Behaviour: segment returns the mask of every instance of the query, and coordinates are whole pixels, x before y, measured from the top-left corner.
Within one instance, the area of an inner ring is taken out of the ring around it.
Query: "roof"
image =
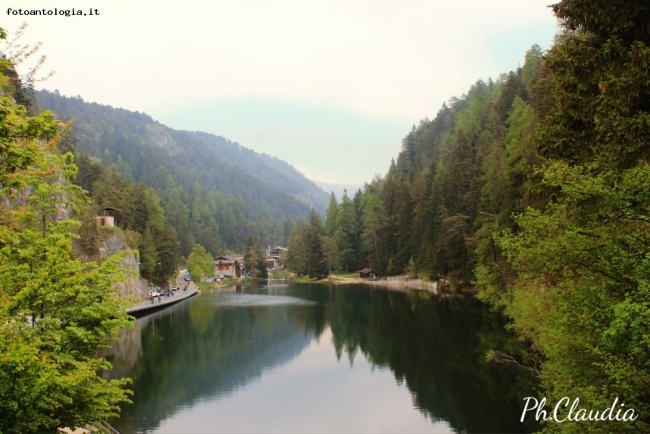
[[[229,263],[233,263],[237,262],[241,264],[245,263],[244,262],[244,258],[242,257],[233,258],[231,257],[219,256],[214,258],[214,262],[217,263],[222,262]]]
[[[359,271],[361,273],[369,273],[373,271],[369,268],[365,268]]]
[[[219,261],[232,262],[234,263],[235,261],[235,259],[226,257],[224,256],[219,256],[215,258],[214,259],[215,262]]]

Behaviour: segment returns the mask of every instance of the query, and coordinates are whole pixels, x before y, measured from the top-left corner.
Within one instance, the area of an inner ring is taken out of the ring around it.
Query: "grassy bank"
[[[293,281],[300,283],[322,283],[327,284],[332,283],[336,284],[357,283],[363,282],[363,279],[359,278],[358,273],[354,272],[350,273],[342,272],[333,272],[330,278],[326,277],[322,279],[313,279],[307,276],[298,277]]]

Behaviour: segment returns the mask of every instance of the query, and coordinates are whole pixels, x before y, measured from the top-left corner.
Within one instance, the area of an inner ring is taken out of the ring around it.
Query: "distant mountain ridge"
[[[193,153],[198,157],[203,157],[202,153],[207,151],[212,159],[235,166],[249,176],[262,180],[265,184],[281,190],[307,203],[322,212],[327,206],[328,198],[325,192],[288,163],[267,154],[253,151],[223,137],[203,132],[195,132],[176,130],[159,123],[146,114],[94,103],[87,103],[80,97],[69,97],[61,96],[57,92],[39,91],[37,95],[39,103],[43,108],[51,110],[64,120],[74,119],[77,131],[88,132],[88,124],[96,124],[94,117],[102,117],[101,126],[116,128],[115,123],[120,123],[126,130],[139,136],[135,144],[160,147],[171,156]],[[111,144],[103,140],[104,131],[99,130],[97,134],[85,136],[94,140],[97,146],[106,145],[111,149]],[[107,120],[106,113],[113,111],[112,122]],[[94,146],[85,143],[91,154]],[[196,146],[200,143],[208,147]],[[137,181],[139,176],[133,176]]]
[[[341,200],[346,190],[348,198],[353,198],[356,193],[359,189],[363,189],[364,185],[362,184],[342,184],[328,183],[317,181],[313,181],[323,190],[329,193],[333,192],[338,200]]]
[[[282,242],[282,222],[287,219],[295,221],[308,215],[311,207],[323,214],[328,204],[328,194],[288,163],[266,154],[255,152],[225,138],[208,133],[175,130],[156,121],[146,114],[84,101],[81,97],[65,97],[56,92],[42,91],[36,93],[41,108],[51,110],[63,121],[73,120],[71,135],[74,148],[99,158],[107,165],[113,164],[125,179],[142,183],[155,189],[164,200],[170,190],[179,188],[188,196],[199,187],[205,192],[213,192],[233,198],[238,202],[228,222],[217,222],[219,227],[236,225],[238,233],[236,242],[226,242],[225,248],[241,247],[248,233],[253,233],[261,239],[268,238],[265,242]],[[192,211],[189,199],[186,204]]]

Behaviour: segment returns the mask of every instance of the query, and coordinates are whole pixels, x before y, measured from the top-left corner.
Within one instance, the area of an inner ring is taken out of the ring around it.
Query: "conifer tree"
[[[368,254],[371,258],[372,267],[377,275],[386,274],[387,258],[385,231],[388,221],[388,217],[381,201],[377,195],[371,192],[366,194],[364,208],[364,228],[362,236],[365,249]]]
[[[324,229],[320,217],[316,211],[312,209],[309,220],[309,230],[307,234],[307,247],[308,269],[308,274],[310,278],[319,279],[325,277],[327,274],[327,270],[323,255],[322,241],[324,234]]]
[[[350,271],[355,265],[358,246],[357,240],[358,236],[358,232],[357,215],[355,211],[354,203],[348,198],[347,191],[344,192],[337,221],[337,229],[335,235],[335,239],[338,247],[340,264],[346,272]]]
[[[329,205],[326,214],[325,234],[331,237],[336,233],[338,216],[339,212],[339,206],[337,202],[336,197],[332,191],[330,197]]]
[[[616,397],[624,397],[626,408],[634,408],[638,415],[637,420],[624,423],[613,421],[545,425],[547,430],[573,432],[646,432],[650,427],[650,347],[647,340],[650,321],[649,265],[650,239],[647,231],[650,199],[650,73],[648,66],[650,55],[650,9],[645,1],[588,2],[576,0],[564,0],[552,7],[565,26],[565,32],[546,56],[544,73],[538,84],[544,93],[540,106],[540,119],[536,134],[537,153],[544,163],[539,169],[536,188],[548,201],[541,209],[529,209],[516,220],[518,233],[507,232],[497,239],[507,258],[509,270],[504,293],[496,290],[496,276],[481,276],[483,296],[503,308],[513,319],[515,328],[542,356],[541,375],[547,398],[556,401],[567,395],[580,396],[580,404],[588,408],[609,408]]]
[[[287,263],[289,268],[298,275],[306,275],[308,272],[308,259],[307,238],[308,226],[303,222],[299,222],[292,230],[288,246]]]

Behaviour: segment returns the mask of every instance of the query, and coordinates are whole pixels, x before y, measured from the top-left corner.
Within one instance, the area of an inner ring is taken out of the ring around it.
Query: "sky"
[[[171,128],[216,133],[249,148],[284,159],[313,180],[352,185],[369,181],[377,174],[384,175],[401,148],[402,138],[423,118],[433,119],[444,102],[467,91],[472,84],[518,68],[533,43],[548,49],[559,26],[546,0],[457,0],[453,1],[425,0],[136,0],[10,0],[3,2],[1,25],[11,34],[24,22],[29,25],[20,43],[27,44],[43,43],[39,53],[48,56],[41,75],[53,70],[55,75],[37,86],[69,96],[80,95],[84,100],[146,113]],[[82,11],[86,16],[18,16],[8,9],[56,9]],[[19,65],[19,73],[28,70],[31,60]]]

